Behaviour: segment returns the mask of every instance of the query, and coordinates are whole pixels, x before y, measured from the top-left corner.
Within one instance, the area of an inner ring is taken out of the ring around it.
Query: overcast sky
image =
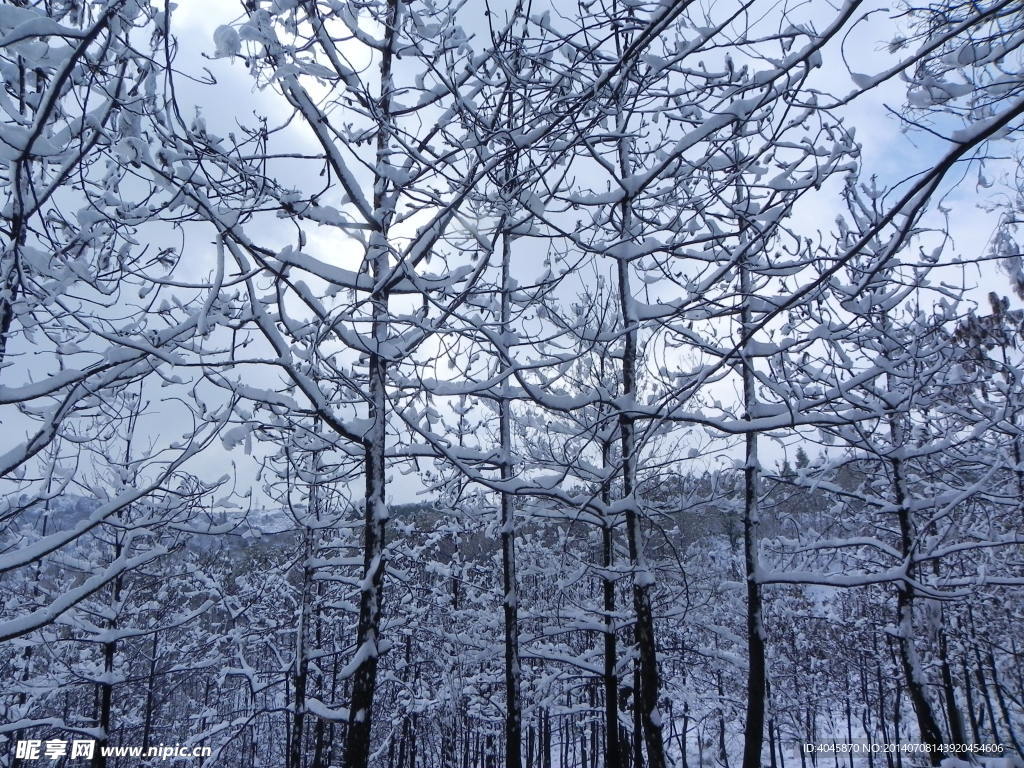
[[[236,129],[235,122],[251,123],[255,113],[283,119],[289,112],[272,87],[257,88],[241,59],[213,58],[215,29],[240,20],[239,3],[181,1],[173,13],[173,31],[180,44],[178,70],[200,77],[206,69],[217,79],[216,85],[197,85],[185,77],[177,77],[177,92],[184,115],[200,103],[209,131],[223,135]],[[905,98],[905,84],[895,79],[853,101],[841,113],[847,126],[856,128],[856,136],[863,148],[863,167],[879,177],[881,184],[891,184],[915,172],[930,168],[949,147],[944,141],[923,131],[911,131],[895,114]],[[869,19],[855,27],[840,46],[834,44],[825,54],[823,67],[815,74],[814,86],[838,96],[854,89],[846,64],[857,73],[870,75],[882,70],[891,59],[885,48],[894,33],[894,24],[878,3],[863,6]],[[998,217],[980,205],[1000,188],[1001,178],[1013,168],[1009,161],[989,163],[986,175],[994,186],[978,191],[976,170],[948,178],[943,203],[950,211],[949,228],[958,252],[968,259],[983,254]],[[236,464],[239,488],[254,484],[254,463],[238,449],[229,452],[218,444],[189,469],[214,478]],[[809,231],[829,230],[843,206],[835,193],[806,196],[799,206],[798,224]],[[308,249],[330,254],[336,265],[356,269],[363,253],[355,242],[326,242],[315,232]],[[146,419],[156,432],[180,430],[181,423],[170,404],[151,409]],[[995,269],[990,266],[966,278],[979,286],[971,295],[978,301],[989,290],[1007,291]],[[389,493],[395,502],[412,501],[420,485],[414,477],[392,473]],[[482,36],[486,33],[482,3],[467,3],[462,13],[466,32]],[[283,246],[290,235],[288,229],[255,228],[249,234]],[[797,9],[796,14],[818,13],[822,22],[830,14],[826,3],[817,3]],[[209,238],[201,237],[189,247],[208,247],[212,255],[212,230]],[[304,133],[297,130],[290,133],[300,151]],[[345,52],[354,59],[366,55],[356,46]],[[940,223],[940,211],[932,210],[929,221]],[[311,138],[307,136],[309,150],[315,150]]]

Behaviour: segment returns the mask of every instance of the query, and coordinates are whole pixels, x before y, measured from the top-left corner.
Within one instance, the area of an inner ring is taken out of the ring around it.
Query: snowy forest
[[[1021,765],[1024,757],[1024,304],[1024,4],[1010,0],[430,0],[0,0],[0,766],[358,768],[888,768]],[[145,757],[154,744],[209,748],[201,756]],[[80,739],[97,747],[88,757],[49,749]],[[110,753],[111,746],[141,746],[143,758]]]

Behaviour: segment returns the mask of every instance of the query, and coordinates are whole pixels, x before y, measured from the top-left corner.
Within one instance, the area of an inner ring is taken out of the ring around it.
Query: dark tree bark
[[[374,184],[374,208],[379,218],[377,231],[372,233],[367,257],[374,286],[370,296],[373,345],[368,356],[369,393],[368,414],[371,425],[364,439],[365,507],[363,552],[364,556],[356,646],[359,659],[353,678],[345,746],[345,763],[348,768],[367,768],[372,746],[371,742],[374,698],[376,690],[385,567],[386,524],[388,517],[385,488],[385,445],[387,421],[387,391],[388,360],[379,351],[388,334],[388,289],[383,279],[389,270],[387,238],[392,215],[386,211],[389,183],[388,178],[381,172],[390,162],[391,131],[386,129],[391,122],[392,70],[399,12],[399,0],[388,0],[381,65],[381,92],[377,104],[380,123],[377,133],[377,174]]]
[[[522,717],[520,695],[521,670],[519,645],[518,590],[516,575],[515,526],[512,493],[501,492],[501,527],[503,595],[506,712],[505,719],[505,752],[507,768],[522,768]],[[500,470],[502,480],[508,482],[513,476],[512,441],[511,424],[512,418],[509,398],[503,395],[499,404],[499,427],[502,457]],[[502,266],[501,319],[502,331],[506,332],[511,319],[510,276],[511,242],[507,231],[503,236]],[[507,378],[502,384],[503,389],[507,387]]]
[[[636,481],[638,466],[635,421],[627,406],[619,412],[619,426],[623,469],[622,476],[628,549],[634,574],[633,597],[635,620],[635,636],[639,659],[639,690],[634,690],[634,703],[639,713],[649,768],[666,768],[661,716],[658,710],[660,681],[657,663],[655,628],[650,595],[655,579],[646,561],[640,515],[636,497]],[[620,309],[624,326],[623,373],[623,401],[628,402],[637,396],[638,341],[637,336],[637,320],[630,286],[629,263],[621,258],[617,264]],[[627,149],[622,145],[620,170],[626,177],[631,171]],[[628,200],[621,209],[623,235],[630,231]]]
[[[971,678],[965,653],[961,658],[961,664],[964,683],[965,698],[973,739],[972,743],[976,745],[981,743],[981,734],[973,696]]]
[[[946,712],[952,742],[956,744],[962,744],[966,742],[966,736],[963,724],[963,719],[957,703],[954,682],[948,658],[948,642],[945,630],[940,626],[939,643],[938,649],[940,664],[940,668]],[[946,622],[942,622],[943,628]]]
[[[757,580],[759,511],[758,507],[759,485],[759,466],[757,433],[749,430],[745,436],[744,493],[743,521],[745,576],[747,604],[746,620],[748,653],[747,700],[744,734],[743,768],[761,768],[761,756],[764,739],[764,723],[766,692],[766,665],[761,586]],[[744,419],[751,421],[757,401],[753,363],[744,346],[740,356],[743,385]],[[740,265],[741,325],[742,338],[750,339],[754,325],[749,303],[753,289],[749,270],[745,262]]]
[[[899,654],[908,695],[917,718],[921,741],[934,747],[929,753],[929,760],[934,767],[941,763],[942,755],[937,748],[943,741],[940,729],[928,696],[921,666],[914,640],[914,622],[915,590],[912,584],[913,570],[914,537],[909,509],[902,481],[903,467],[900,459],[895,458],[891,461],[894,478],[894,486],[902,554],[907,558],[907,579],[897,585],[897,637]]]
[[[602,594],[604,618],[603,649],[603,676],[605,719],[605,768],[621,768],[622,756],[619,722],[619,691],[617,669],[617,639],[614,619],[615,607],[615,581],[610,572],[615,562],[613,527],[610,520],[606,520],[601,530],[602,538]],[[607,470],[611,465],[611,446],[607,441],[602,444],[602,467]],[[611,503],[610,481],[606,480],[601,489],[602,502],[607,506]]]
[[[96,741],[91,764],[92,768],[107,768],[107,759],[102,750],[110,744],[110,732],[112,720],[113,692],[113,678],[114,661],[117,649],[117,642],[112,640],[102,643],[104,679],[99,685],[99,708],[97,722],[101,735]],[[114,581],[112,589],[112,604],[117,605],[121,600],[122,577],[118,576]],[[114,545],[114,560],[121,556],[122,547],[119,538]],[[116,617],[112,617],[108,622],[108,629],[113,630],[117,627]]]
[[[153,718],[154,714],[155,682],[159,644],[159,633],[154,633],[152,643],[147,676],[142,749],[144,753],[148,751],[150,744]]]

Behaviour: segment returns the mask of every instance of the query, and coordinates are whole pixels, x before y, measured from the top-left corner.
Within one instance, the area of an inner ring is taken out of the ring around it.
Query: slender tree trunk
[[[155,679],[155,674],[157,666],[158,644],[159,633],[154,633],[153,638],[147,676],[146,697],[142,746],[143,753],[147,752],[150,745],[152,724],[154,713]]]
[[[313,729],[314,733],[313,738],[314,742],[312,759],[310,764],[311,768],[325,768],[325,759],[329,749],[327,741],[329,735],[324,718],[315,717]],[[313,607],[312,618],[314,622],[316,648],[320,649],[324,648],[323,628],[321,609],[325,585],[325,581],[316,581],[316,593],[317,599]],[[316,677],[317,692],[320,696],[324,695],[324,687],[325,681],[323,672],[318,670]],[[315,504],[314,510],[317,520],[320,518],[319,505]],[[331,695],[333,700],[333,681]],[[319,462],[319,454],[316,462]],[[319,670],[321,665],[317,664]]]
[[[107,642],[103,644],[104,674],[104,681],[100,684],[98,725],[101,735],[96,741],[95,750],[91,764],[93,768],[106,768],[107,760],[103,753],[104,749],[110,742],[111,715],[113,686],[111,679],[116,648],[116,642]]]
[[[873,635],[873,657],[875,661],[875,681],[878,693],[878,707],[876,720],[879,724],[883,743],[889,743],[888,726],[887,728],[888,716],[885,707],[885,690],[882,672],[882,659],[878,645],[877,635]],[[885,752],[887,768],[894,768],[894,760],[892,752]]]
[[[635,420],[632,410],[638,391],[638,320],[630,282],[630,261],[619,257],[616,261],[619,305],[623,330],[622,377],[622,394],[618,420],[621,450],[623,502],[627,541],[633,576],[634,633],[638,652],[639,683],[634,689],[634,706],[638,716],[646,749],[648,768],[666,768],[662,730],[662,718],[659,708],[659,674],[656,651],[657,646],[650,594],[655,583],[654,573],[647,563],[637,493],[638,451]],[[619,235],[625,240],[633,238],[631,200],[627,195],[620,205]],[[619,173],[626,179],[633,171],[628,138],[622,138],[618,146]],[[619,136],[629,136],[628,113],[621,108],[617,123]],[[617,27],[615,38],[616,50],[621,53],[626,43],[622,29]]]
[[[808,704],[805,710],[805,719],[806,737],[807,741],[813,743],[817,741],[816,718],[816,712],[811,704]],[[811,755],[811,761],[812,765],[816,766],[818,753],[812,750]]]
[[[1000,743],[1001,739],[995,715],[995,711],[987,681],[985,677],[979,651],[977,647],[977,637],[972,637],[976,658],[976,674],[979,690],[983,698],[984,707],[984,711],[987,712],[990,726],[991,738],[994,743]]]
[[[847,684],[847,695],[845,705],[845,712],[847,731],[847,744],[853,743],[852,717],[851,692]],[[848,753],[848,759],[850,768],[854,768],[854,755],[852,751]]]
[[[681,733],[679,741],[680,753],[681,757],[680,762],[681,768],[689,768],[688,753],[688,736],[690,715],[689,702],[687,699],[684,703]]]
[[[552,736],[551,715],[549,709],[544,709],[544,725],[545,729],[543,753],[545,768],[552,768]]]
[[[860,718],[864,735],[870,740],[873,740],[874,728],[871,717],[870,698],[866,670],[867,664],[866,654],[862,653],[858,655],[858,672],[860,684]],[[868,760],[868,768],[874,768],[874,753],[869,751],[867,756]]]
[[[106,768],[107,760],[103,752],[105,747],[109,745],[112,719],[114,661],[117,648],[117,642],[112,640],[102,643],[104,677],[99,686],[99,710],[97,723],[101,736],[96,741],[95,748],[91,764],[92,768]],[[119,575],[113,582],[112,603],[116,607],[121,600],[122,579]],[[114,560],[122,555],[122,544],[118,539],[114,546]],[[114,630],[117,626],[116,614],[108,620],[108,630]]]
[[[966,704],[973,738],[973,744],[977,745],[981,743],[981,735],[973,696],[971,678],[965,653],[961,658],[961,663],[964,686]]]
[[[17,699],[19,707],[23,707],[27,700],[24,684],[29,680],[32,665],[33,649],[32,644],[26,644],[21,656],[22,662],[21,682],[23,686],[23,690],[19,692]],[[42,515],[41,536],[45,537],[48,531],[50,512],[50,491],[52,490],[53,474],[49,473],[46,485],[47,495]],[[42,567],[42,558],[34,564],[33,571],[32,596],[36,600],[40,595],[39,584]],[[12,743],[16,745],[18,741],[23,741],[24,731],[20,730],[14,733]],[[17,768],[22,762],[16,757],[11,758],[10,768]]]
[[[322,718],[317,718],[314,727],[314,750],[311,764],[311,768],[324,768],[325,740],[325,724]]]
[[[310,610],[310,584],[311,580],[310,563],[313,554],[312,539],[312,531],[308,526],[304,532],[303,563],[303,573],[300,586],[301,595],[295,643],[294,671],[292,683],[294,689],[291,734],[288,768],[302,768],[302,751],[305,720],[306,694],[308,675],[308,662],[306,644],[306,626]]]
[[[1000,681],[994,656],[990,644],[986,656],[992,676],[993,684],[1002,719],[1009,734],[1011,743],[1018,754],[1024,754],[1013,723],[1013,719],[1009,710],[1002,685]]]
[[[506,768],[522,768],[522,717],[520,695],[521,670],[519,644],[518,605],[518,587],[516,577],[515,531],[513,496],[504,490],[501,494],[501,533],[503,576],[503,595],[506,711],[505,722],[505,744]],[[501,448],[501,479],[506,482],[511,481],[513,473],[511,422],[511,411],[507,377],[501,384],[503,393],[499,405],[499,425]],[[511,240],[507,232],[503,236],[501,306],[501,325],[503,333],[507,331],[511,319],[510,278]],[[505,365],[505,375],[511,375]]]
[[[410,718],[410,732],[409,755],[409,764],[410,768],[415,768],[417,761],[417,756],[418,744],[417,740],[418,732],[418,716],[414,713]]]
[[[632,759],[634,768],[644,768],[643,749],[643,726],[639,700],[639,689],[642,684],[639,660],[635,658],[633,666],[633,706],[632,713],[633,719],[632,742]],[[635,627],[634,629],[634,643],[635,641]]]
[[[1015,662],[1017,690],[1017,699],[1021,701],[1024,696],[1024,657],[1018,650],[1016,640],[1012,635],[1010,639],[1011,645],[1011,652]]]
[[[724,709],[725,693],[721,673],[716,671],[716,678],[718,698],[717,718],[718,724],[718,741],[719,761],[723,768],[729,768],[726,725]],[[716,638],[716,650],[718,645],[717,636]]]
[[[205,732],[207,725],[207,720],[205,714],[208,711],[210,703],[210,693],[212,686],[212,681],[208,676],[204,684],[202,700],[202,709],[204,714],[199,720],[199,732]],[[204,756],[200,756],[197,761],[197,765],[202,766],[205,762],[206,758]]]
[[[948,641],[944,627],[939,628],[939,646],[938,650],[942,683],[947,717],[949,724],[950,736],[954,744],[962,744],[966,742],[966,736],[963,725],[963,719],[956,700],[955,688],[948,658]]]
[[[746,616],[748,651],[747,703],[744,736],[743,768],[761,768],[761,756],[764,739],[764,723],[766,692],[766,665],[761,586],[757,580],[759,511],[758,507],[759,485],[759,457],[756,431],[748,430],[745,437],[743,530],[747,612]],[[745,343],[740,356],[743,385],[744,419],[751,422],[757,402],[756,387],[753,364]],[[741,317],[741,336],[747,339],[754,326],[749,304],[753,289],[749,270],[744,260],[740,267]]]
[[[585,729],[581,727],[579,736],[580,756],[580,764],[581,768],[589,768],[590,754],[588,747],[588,737],[589,735]]]
[[[931,764],[938,767],[943,754],[937,750],[943,740],[940,728],[927,692],[927,683],[915,642],[915,616],[916,594],[914,580],[917,573],[916,565],[918,540],[914,527],[903,461],[899,455],[893,454],[889,460],[900,541],[900,552],[904,565],[904,578],[896,583],[897,603],[896,633],[899,657],[907,690],[917,721],[920,740],[932,747],[928,754]],[[887,420],[892,451],[897,451],[909,444],[904,416],[891,411]],[[883,327],[888,329],[890,324],[884,312],[880,319]]]
[[[928,696],[923,671],[914,640],[915,590],[913,586],[915,549],[914,535],[907,495],[904,488],[902,459],[893,457],[891,463],[902,554],[906,564],[906,578],[897,585],[897,637],[899,654],[908,694],[917,719],[921,741],[934,747],[929,753],[929,760],[934,767],[941,763],[942,754],[937,748],[943,741],[940,729]],[[891,421],[894,445],[901,445],[902,441],[894,417]]]
[[[897,679],[893,707],[893,728],[894,740],[896,744],[900,744],[902,740],[900,727],[902,723],[902,687],[900,681]],[[898,749],[895,752],[895,763],[898,768],[902,768],[902,750]]]
[[[374,210],[379,218],[378,229],[371,234],[367,257],[374,286],[370,298],[372,317],[372,343],[368,358],[370,426],[364,439],[365,482],[364,559],[356,647],[358,662],[353,677],[345,746],[345,764],[347,768],[367,768],[372,748],[372,726],[374,697],[376,689],[385,566],[386,525],[388,518],[385,489],[385,449],[387,405],[386,387],[388,360],[379,352],[388,335],[388,291],[381,283],[389,270],[387,241],[391,215],[387,212],[389,181],[383,171],[390,166],[392,68],[400,5],[398,0],[388,0],[385,24],[385,37],[380,68],[381,75],[380,96],[377,105],[380,123],[377,132],[377,171],[374,187]]]
[[[559,718],[560,752],[560,767],[570,765],[569,756],[573,747],[571,733],[568,721],[571,715],[564,714]],[[565,699],[565,707],[567,712],[571,712],[571,700],[570,695],[567,691]]]
[[[634,416],[630,412],[630,405],[637,395],[637,322],[631,291],[628,260],[619,259],[617,264],[620,309],[625,327],[623,359],[623,408],[620,412],[619,423],[623,469],[623,496],[628,547],[634,576],[633,591],[636,642],[639,656],[640,686],[634,693],[635,703],[640,715],[649,768],[666,768],[661,715],[658,709],[659,697],[659,675],[657,663],[655,630],[650,594],[655,581],[653,573],[646,560],[639,507],[636,496],[636,483],[638,463]],[[622,205],[622,227],[624,235],[629,232],[629,210],[628,201]],[[623,146],[621,170],[625,176],[629,174],[629,163]]]
[[[613,520],[607,519],[602,526],[602,590],[604,621],[603,646],[603,674],[605,717],[605,768],[621,768],[622,752],[620,737],[618,704],[619,698],[617,667],[617,638],[614,618],[615,610],[615,583],[611,570],[615,564]],[[607,471],[611,465],[611,444],[605,440],[602,445],[602,468]],[[606,479],[602,486],[601,494],[602,502],[607,510],[611,502],[610,480]]]

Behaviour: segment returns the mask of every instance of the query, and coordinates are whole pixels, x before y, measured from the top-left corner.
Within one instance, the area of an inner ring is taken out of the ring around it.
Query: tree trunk
[[[726,738],[726,726],[724,709],[725,693],[721,673],[716,671],[716,678],[718,697],[717,719],[718,723],[718,739],[719,761],[723,768],[729,768],[728,753]],[[716,651],[718,646],[718,641],[716,636]]]
[[[345,745],[345,765],[349,768],[367,768],[372,749],[372,722],[379,656],[379,638],[385,568],[386,525],[388,517],[385,489],[386,388],[388,360],[379,352],[388,335],[388,289],[381,284],[389,270],[387,238],[392,214],[386,212],[389,183],[385,170],[390,167],[390,142],[392,67],[398,22],[399,0],[388,0],[385,27],[385,37],[380,68],[381,76],[380,95],[377,104],[380,122],[377,133],[377,166],[374,187],[374,208],[379,218],[376,231],[371,234],[367,256],[374,287],[370,297],[372,316],[372,341],[368,362],[369,390],[368,414],[370,426],[364,438],[365,489],[364,558],[356,647],[358,663],[353,676]]]
[[[954,744],[965,744],[966,736],[963,725],[963,719],[956,701],[955,688],[948,658],[948,642],[944,626],[939,628],[939,646],[938,650],[940,662],[940,667],[947,719],[949,723],[950,736]]]
[[[896,744],[901,744],[901,732],[900,728],[902,720],[901,716],[902,708],[902,688],[900,683],[897,679],[893,708],[893,728],[894,740]],[[898,768],[902,768],[903,763],[902,758],[902,750],[898,749],[895,752],[895,764]]]
[[[743,528],[747,613],[746,618],[748,653],[747,702],[744,735],[743,768],[761,768],[761,756],[764,739],[764,724],[766,689],[765,633],[763,627],[761,585],[757,582],[759,513],[758,506],[759,484],[759,466],[757,433],[748,430],[745,437],[744,494]],[[753,363],[744,342],[741,352],[741,368],[743,384],[744,417],[747,422],[752,420],[757,401]],[[741,318],[741,337],[748,338],[754,326],[749,301],[752,297],[752,286],[749,271],[744,261],[740,266]]]
[[[901,554],[905,558],[906,578],[897,585],[897,637],[899,654],[908,694],[917,719],[920,738],[923,743],[931,745],[929,760],[934,767],[941,763],[942,755],[938,748],[944,741],[928,696],[924,674],[914,641],[914,622],[915,590],[913,586],[915,542],[907,496],[904,490],[902,461],[898,458],[891,458],[893,484],[900,532]],[[903,444],[893,416],[891,423],[894,445]]]
[[[634,417],[629,411],[629,404],[637,395],[637,325],[630,286],[628,263],[620,258],[618,262],[618,274],[620,307],[625,330],[623,361],[623,401],[627,404],[620,413],[619,422],[623,470],[623,492],[628,546],[633,575],[633,598],[635,618],[635,635],[639,657],[640,687],[634,694],[635,705],[639,712],[649,768],[665,768],[665,761],[661,717],[658,707],[659,697],[659,674],[657,666],[655,630],[650,595],[654,582],[654,575],[647,563],[636,495],[636,482],[638,463]],[[624,221],[628,219],[628,208],[624,205],[623,212]]]
[[[518,587],[516,577],[515,530],[513,496],[504,490],[501,494],[501,532],[503,579],[503,594],[506,714],[505,718],[506,768],[522,768],[522,719],[520,695],[521,668],[520,664],[518,610]],[[513,472],[511,422],[511,409],[508,394],[508,378],[501,383],[503,393],[499,405],[499,425],[501,448],[501,479],[506,482],[511,481]],[[511,242],[507,231],[503,236],[501,303],[501,325],[503,333],[507,332],[511,318],[510,275]],[[506,375],[511,375],[504,365]]]
[[[638,462],[634,414],[630,411],[638,393],[638,321],[630,283],[630,261],[620,258],[616,262],[620,314],[623,326],[622,395],[618,418],[621,449],[623,503],[628,547],[633,576],[634,633],[639,657],[639,684],[634,691],[634,704],[642,727],[648,768],[665,768],[666,763],[662,733],[662,717],[659,711],[659,675],[656,650],[657,646],[650,593],[655,583],[654,573],[647,564],[638,501],[636,497]],[[623,239],[633,237],[630,197],[626,196],[620,206],[619,234]],[[619,139],[619,172],[624,179],[633,172],[628,139]],[[622,136],[629,136],[628,118],[621,110],[617,122],[618,133]],[[615,42],[620,53],[625,43],[622,32],[617,28]]]
[[[97,724],[101,734],[100,738],[96,740],[95,748],[91,764],[92,768],[106,768],[107,760],[102,750],[110,743],[110,733],[112,717],[113,674],[116,651],[116,641],[103,642],[104,679],[99,686],[99,710]],[[119,575],[113,582],[112,604],[116,606],[120,602],[122,585],[122,579]],[[122,545],[119,539],[114,546],[114,559],[120,558],[122,551]],[[112,616],[108,622],[108,630],[114,630],[117,626],[116,616]]]
[[[154,633],[148,669],[142,745],[143,754],[147,752],[150,744],[154,705],[155,674],[157,665],[158,643],[159,633]]]
[[[618,702],[619,696],[617,669],[617,640],[614,617],[615,609],[615,582],[611,572],[615,559],[612,521],[608,518],[601,527],[602,541],[602,590],[604,621],[603,646],[603,676],[606,735],[605,768],[621,768],[622,758],[619,724]],[[607,471],[611,465],[610,453],[611,447],[606,440],[602,445],[602,468]],[[610,480],[606,480],[602,485],[601,497],[606,509],[611,502]]]
[[[310,563],[313,555],[312,530],[307,526],[304,532],[303,563],[303,573],[300,585],[301,590],[299,615],[296,630],[294,668],[292,682],[294,690],[290,747],[288,762],[288,768],[302,768],[302,750],[305,719],[306,693],[308,674],[308,662],[306,646],[306,627],[310,610],[310,584],[311,580]]]
[[[994,656],[990,645],[987,652],[987,658],[992,676],[993,685],[1002,718],[1015,750],[1019,754],[1024,754],[1013,723],[1013,718],[1007,705],[1003,687],[1000,681]]]
[[[971,679],[967,663],[966,654],[961,657],[961,663],[967,709],[973,738],[973,744],[977,745],[981,743],[981,737],[977,715],[973,698]]]

